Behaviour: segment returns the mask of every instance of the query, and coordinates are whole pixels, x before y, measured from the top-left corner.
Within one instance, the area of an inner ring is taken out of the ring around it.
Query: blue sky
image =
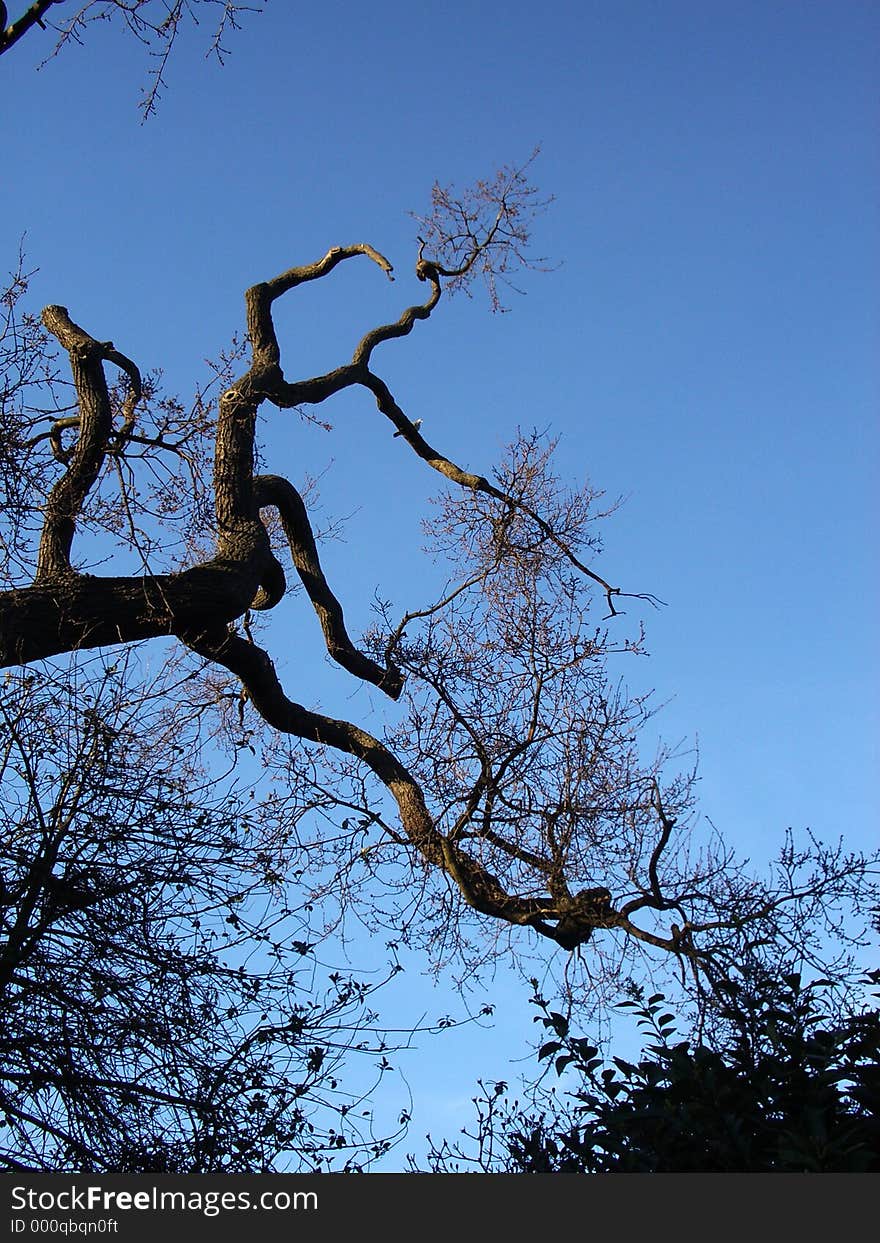
[[[645,615],[650,658],[621,668],[632,686],[670,700],[659,726],[667,740],[699,740],[702,810],[743,853],[768,858],[787,825],[876,845],[878,537],[878,56],[880,17],[875,3],[648,0],[504,5],[291,5],[275,0],[232,39],[224,69],[202,57],[207,30],[193,32],[175,56],[158,116],[140,126],[135,104],[145,65],[136,45],[103,28],[35,74],[43,37],[34,33],[1,61],[5,186],[0,208],[8,267],[25,231],[35,301],[65,303],[76,320],[187,392],[206,358],[242,326],[244,287],[340,244],[367,239],[390,257],[400,277],[395,285],[353,265],[278,311],[287,368],[312,374],[346,359],[361,330],[396,313],[420,289],[410,278],[416,227],[406,212],[426,208],[432,180],[465,184],[542,146],[534,177],[557,200],[536,227],[536,247],[560,266],[528,278],[509,315],[492,317],[481,303],[452,300],[407,341],[384,347],[379,369],[432,440],[463,465],[486,470],[518,425],[557,433],[565,470],[627,501],[606,527],[605,576],[668,602]],[[418,505],[436,486],[415,468],[401,473],[399,447],[367,400],[346,400],[330,411],[332,434],[291,424],[278,433],[294,471],[331,468],[321,486],[326,513],[353,514],[345,541],[326,550],[355,630],[375,590],[395,592],[362,544],[398,546],[408,573],[418,573]],[[415,1135],[468,1097],[477,1074],[516,1078],[502,1062],[531,1035],[522,987],[499,978],[500,1017],[491,1033],[452,1035],[407,1069],[416,1096]],[[446,1009],[426,982],[412,985],[413,1005]],[[345,686],[324,701],[331,713],[351,708]]]

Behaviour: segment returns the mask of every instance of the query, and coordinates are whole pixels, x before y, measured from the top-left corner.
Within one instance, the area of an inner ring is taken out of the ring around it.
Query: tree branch
[[[613,927],[619,919],[610,906],[610,894],[603,888],[582,891],[564,905],[554,898],[529,898],[508,894],[494,876],[438,831],[428,811],[421,788],[400,761],[380,741],[354,724],[317,714],[287,698],[267,653],[239,636],[214,630],[180,636],[197,654],[230,670],[242,683],[255,710],[276,729],[356,757],[372,770],[396,801],[405,835],[427,863],[440,868],[453,879],[467,904],[479,912],[518,926],[527,925],[570,950],[589,939],[595,926]],[[558,920],[555,926],[546,921]]]
[[[67,469],[51,490],[46,501],[36,576],[37,582],[72,573],[70,555],[77,517],[102,468],[112,431],[112,410],[102,363],[106,359],[125,370],[129,377],[130,387],[125,406],[126,419],[130,421],[141,394],[140,376],[134,364],[116,350],[111,342],[98,342],[72,321],[66,307],[50,306],[43,311],[43,323],[68,353],[79,402],[79,435],[73,452],[67,458]]]
[[[45,29],[43,18],[49,9],[61,0],[35,0],[22,16],[7,25],[8,17],[6,4],[0,3],[0,55],[7,51],[35,26]]]
[[[256,504],[260,507],[274,506],[278,511],[296,569],[320,621],[328,652],[334,660],[353,675],[373,684],[394,699],[399,697],[404,683],[399,669],[390,661],[384,669],[356,649],[349,638],[345,625],[342,607],[327,583],[321,567],[307,511],[300,495],[289,481],[279,476],[262,475],[255,479]]]

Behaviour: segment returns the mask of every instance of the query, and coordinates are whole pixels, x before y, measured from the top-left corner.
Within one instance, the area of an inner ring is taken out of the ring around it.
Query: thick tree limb
[[[102,361],[110,361],[125,370],[130,379],[130,388],[125,405],[125,420],[130,423],[141,392],[140,376],[134,364],[116,350],[111,342],[98,342],[72,321],[65,307],[49,306],[43,312],[43,323],[68,353],[79,401],[78,437],[72,454],[63,456],[68,468],[50,491],[44,510],[44,522],[37,565],[36,582],[71,573],[70,554],[77,518],[101,471],[112,432],[112,410]]]
[[[230,559],[217,558],[196,567],[174,574],[137,577],[102,578],[72,574],[44,583],[0,593],[0,667],[8,667],[69,652],[169,635],[220,621],[231,622],[244,614],[260,591],[271,567],[256,555]]]
[[[36,26],[44,28],[43,17],[58,0],[35,0],[25,12],[17,19],[7,25],[8,17],[6,4],[0,4],[0,54],[6,52],[26,34]]]
[[[355,648],[347,634],[342,607],[330,589],[322,571],[311,527],[303,500],[291,483],[279,476],[259,476],[255,481],[256,504],[261,507],[274,506],[278,511],[296,569],[320,622],[329,654],[339,664],[355,676],[375,685],[394,699],[399,697],[403,684],[402,674],[391,662],[384,669]]]
[[[428,864],[442,869],[455,883],[467,904],[477,911],[515,925],[528,926],[570,949],[588,940],[595,927],[612,927],[619,921],[610,906],[610,894],[603,888],[582,891],[563,907],[553,898],[530,898],[508,894],[496,878],[459,847],[439,833],[426,806],[420,785],[387,747],[358,726],[311,711],[287,698],[268,653],[237,635],[215,631],[182,636],[192,650],[212,662],[219,663],[239,677],[252,705],[272,727],[315,743],[322,744],[358,758],[374,772],[395,800],[406,837]]]

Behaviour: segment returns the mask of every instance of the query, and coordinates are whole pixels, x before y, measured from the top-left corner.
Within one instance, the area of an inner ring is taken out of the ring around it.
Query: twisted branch
[[[478,475],[464,470],[426,442],[396,401],[386,383],[369,368],[377,346],[410,333],[417,322],[429,319],[442,294],[442,279],[460,278],[496,238],[497,219],[484,244],[475,244],[465,263],[455,270],[426,259],[421,243],[415,275],[430,286],[427,301],[407,307],[396,321],[369,330],[356,346],[351,362],[324,375],[292,382],[285,378],[271,310],[276,299],[300,285],[324,277],[347,259],[365,256],[393,280],[391,263],[367,243],[331,248],[322,258],[251,287],[245,295],[251,366],[220,396],[213,473],[218,552],[212,559],[184,573],[135,579],[86,579],[72,573],[70,555],[75,520],[96,481],[113,440],[112,412],[103,366],[108,361],[125,371],[129,381],[117,443],[131,437],[141,388],[138,369],[109,342],[100,343],[72,322],[65,308],[47,307],[43,321],[69,354],[79,401],[78,436],[62,477],[48,494],[36,585],[0,599],[0,633],[8,662],[64,648],[4,634],[3,605],[18,620],[32,608],[68,646],[82,647],[160,634],[176,633],[194,652],[236,674],[256,711],[275,729],[355,757],[367,765],[395,799],[405,837],[427,864],[444,872],[473,910],[511,924],[529,927],[570,950],[586,942],[596,927],[620,927],[668,949],[672,944],[635,928],[628,917],[634,907],[616,912],[608,890],[600,886],[571,893],[554,881],[552,894],[536,897],[507,892],[500,880],[464,850],[460,830],[446,837],[435,825],[418,782],[384,744],[356,725],[310,711],[286,697],[268,654],[228,626],[248,608],[271,609],[282,599],[287,585],[259,515],[262,508],[276,507],[299,576],[320,621],[329,655],[344,669],[395,698],[402,692],[403,676],[387,655],[384,668],[356,649],[347,634],[342,608],[323,574],[305,506],[294,486],[281,476],[254,474],[256,414],[266,399],[280,408],[320,402],[349,386],[363,386],[420,459],[460,487],[480,492],[527,516],[579,571],[602,587],[613,615],[613,598],[623,594],[581,562],[539,513]],[[544,859],[514,848],[514,856],[546,871]],[[486,823],[480,838],[501,841]],[[491,785],[491,765],[484,753],[485,779]],[[52,445],[60,448],[60,426]]]
[[[403,685],[403,678],[399,669],[391,661],[383,668],[355,648],[348,635],[341,606],[324,577],[304,502],[294,486],[280,476],[261,475],[255,479],[255,502],[261,508],[272,506],[277,509],[297,572],[318,616],[330,657],[355,676],[376,686],[394,699],[399,698]],[[264,606],[270,608],[278,601],[272,597]],[[281,595],[285,589],[281,582]]]

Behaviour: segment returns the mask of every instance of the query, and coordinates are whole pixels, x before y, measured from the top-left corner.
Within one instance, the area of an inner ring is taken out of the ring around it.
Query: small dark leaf
[[[567,1018],[563,1015],[557,1012],[550,1012],[550,1021],[552,1026],[555,1031],[561,1038],[565,1038],[568,1034],[569,1028],[569,1023]]]

